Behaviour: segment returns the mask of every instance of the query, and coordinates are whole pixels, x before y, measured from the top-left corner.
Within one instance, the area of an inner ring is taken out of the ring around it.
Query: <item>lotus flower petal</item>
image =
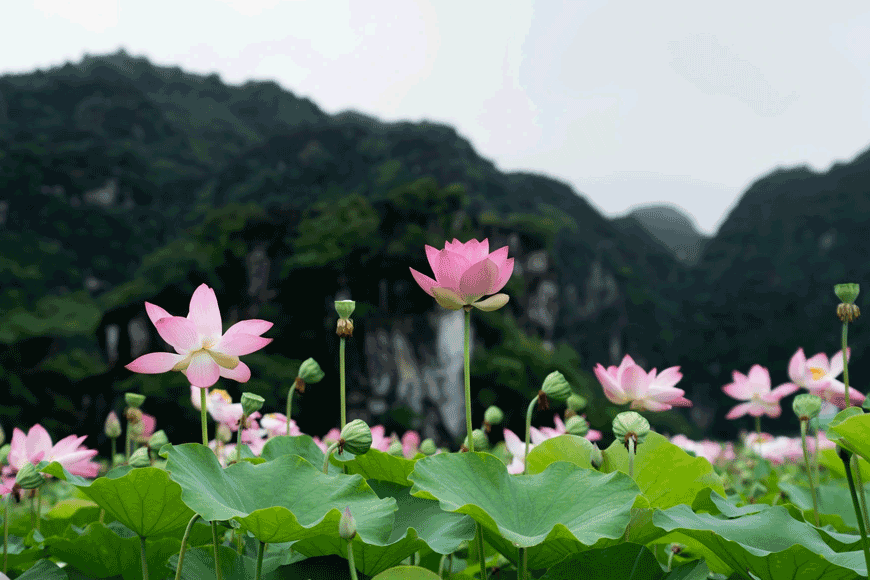
[[[188,317],[194,324],[203,344],[207,345],[216,343],[222,335],[222,320],[216,296],[214,290],[205,284],[201,284],[194,292],[191,298]]]
[[[187,354],[202,347],[202,341],[193,322],[185,318],[176,316],[172,316],[159,319],[155,326],[161,337],[180,354]]]
[[[236,333],[253,335],[254,336],[260,336],[267,331],[273,326],[273,323],[264,320],[254,319],[241,321],[231,326],[224,334],[222,340],[226,340],[228,337],[232,337]]]
[[[157,321],[163,318],[169,317],[171,316],[167,311],[160,307],[156,305],[150,303],[146,301],[145,304],[146,312],[150,319],[152,323],[156,326]]]
[[[133,372],[145,374],[154,374],[166,372],[172,370],[174,366],[186,358],[185,355],[159,352],[142,355],[124,367]]]
[[[210,387],[215,384],[220,376],[220,367],[207,352],[198,352],[192,356],[189,366],[184,371],[191,384],[198,387]]]
[[[219,372],[221,377],[234,380],[241,383],[247,383],[251,376],[251,370],[245,363],[241,362],[233,369],[229,369],[219,365]]]
[[[209,350],[231,356],[241,356],[246,355],[261,349],[273,341],[271,338],[266,338],[238,332],[228,337],[224,337],[216,347]]]

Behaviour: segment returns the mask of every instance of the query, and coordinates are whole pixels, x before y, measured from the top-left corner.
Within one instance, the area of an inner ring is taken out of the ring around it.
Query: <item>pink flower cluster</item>
[[[692,451],[696,456],[706,458],[712,465],[719,461],[729,461],[736,458],[733,443],[722,443],[709,440],[703,440],[698,442],[688,439],[685,435],[679,434],[671,438],[670,442],[685,450]]]
[[[764,458],[778,465],[787,462],[803,461],[803,451],[800,437],[793,438],[781,436],[775,437],[767,433],[761,433],[760,436],[754,432],[743,434],[744,446],[758,453]],[[836,448],[836,443],[827,439],[825,433],[819,431],[819,450]],[[807,445],[809,453],[814,453],[816,444],[815,438],[807,438]]]
[[[14,429],[7,461],[7,465],[2,468],[2,494],[9,493],[14,485],[17,472],[28,462],[36,465],[42,461],[59,462],[70,473],[84,477],[96,477],[100,468],[99,464],[90,460],[96,455],[98,450],[85,449],[82,445],[87,436],[70,435],[53,445],[50,435],[40,424],[33,425],[26,435],[18,428]]]
[[[503,429],[505,445],[512,456],[512,461],[508,466],[508,472],[512,474],[519,474],[524,471],[525,451],[525,441],[508,429]],[[554,420],[555,428],[547,427],[543,427],[539,429],[533,426],[530,429],[530,439],[529,452],[537,445],[546,440],[566,433],[566,428],[564,423],[558,415],[554,415]],[[596,430],[590,429],[585,438],[591,441],[599,441],[602,437],[602,433]]]

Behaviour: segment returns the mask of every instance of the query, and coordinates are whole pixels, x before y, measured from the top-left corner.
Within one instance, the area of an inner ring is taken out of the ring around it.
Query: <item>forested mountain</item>
[[[456,438],[461,355],[455,352],[456,320],[413,283],[408,267],[428,272],[423,245],[443,246],[445,239],[489,238],[491,250],[508,244],[517,260],[507,308],[473,315],[475,423],[495,398],[508,414],[508,426],[519,432],[527,401],[550,371],[560,369],[590,402],[589,422],[606,431],[617,410],[604,399],[591,371],[596,363],[615,364],[627,353],[649,368],[682,365],[686,395],[696,403],[691,413],[671,412],[652,417],[660,429],[732,437],[719,387],[757,362],[771,367],[775,384],[785,381],[787,358],[797,348],[834,353],[838,333],[832,284],[860,280],[869,268],[862,210],[870,177],[867,154],[822,176],[803,170],[776,171],[751,187],[696,262],[680,260],[642,214],[616,221],[605,218],[567,185],[542,175],[500,172],[452,128],[433,123],[386,123],[355,112],[331,116],[271,82],[229,86],[216,77],[189,74],[119,52],[46,71],[0,77],[0,381],[11,395],[0,406],[0,420],[6,430],[40,421],[59,436],[71,429],[99,440],[103,416],[131,389],[178,404],[172,416],[159,417],[164,405],[149,407],[173,439],[195,439],[197,430],[183,375],[133,375],[122,366],[143,352],[167,349],[144,314],[146,300],[183,316],[192,290],[203,281],[216,289],[226,324],[255,316],[275,322],[272,345],[246,358],[254,377],[242,388],[265,396],[268,410],[280,410],[301,359],[316,357],[328,374],[293,407],[302,429],[320,435],[333,425],[314,424],[304,408],[326,409],[338,422],[334,299],[356,299],[355,334],[349,346],[350,416],[383,423],[393,429],[418,428],[443,442]],[[853,335],[857,384],[864,373],[860,320]],[[53,398],[58,411],[46,418],[45,398]],[[238,399],[242,386],[222,383]]]

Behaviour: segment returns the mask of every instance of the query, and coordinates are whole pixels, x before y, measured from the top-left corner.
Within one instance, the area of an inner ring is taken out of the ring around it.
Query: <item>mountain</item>
[[[637,228],[644,230],[647,235],[647,243],[660,245],[668,250],[679,260],[689,265],[696,264],[700,256],[707,238],[697,229],[695,221],[675,206],[658,204],[635,208],[626,216],[614,219],[614,223],[626,233],[631,232],[637,236]]]

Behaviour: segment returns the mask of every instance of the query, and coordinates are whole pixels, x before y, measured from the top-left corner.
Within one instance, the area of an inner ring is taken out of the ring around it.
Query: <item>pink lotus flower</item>
[[[698,442],[688,439],[685,435],[679,434],[671,438],[671,443],[687,451],[691,451],[698,457],[703,457],[713,464],[720,459],[726,460],[734,458],[733,444],[724,445],[720,443],[708,440],[703,440]]]
[[[203,388],[213,386],[221,376],[241,382],[247,382],[251,375],[249,367],[239,360],[239,356],[255,352],[270,343],[272,339],[260,337],[272,326],[271,322],[260,320],[247,320],[236,323],[222,334],[222,322],[215,292],[205,284],[201,284],[191,298],[188,317],[172,316],[159,306],[146,302],[146,312],[162,338],[175,349],[178,354],[161,352],[142,355],[124,367],[134,372],[149,374],[163,373],[172,370],[182,371],[193,386]]]
[[[507,245],[490,254],[488,239],[480,242],[474,238],[463,244],[454,238],[453,242],[446,242],[443,251],[427,245],[425,249],[428,261],[436,277],[433,279],[411,268],[411,272],[415,280],[427,294],[434,297],[439,305],[454,311],[469,305],[485,311],[492,311],[502,307],[508,302],[509,297],[505,294],[495,294],[504,287],[513,272],[514,258],[507,258],[508,250]],[[488,298],[481,300],[482,296],[493,295]]]
[[[611,366],[606,369],[600,363],[596,365],[594,371],[605,392],[606,397],[612,402],[621,405],[631,402],[631,409],[639,410],[660,411],[668,410],[675,406],[692,406],[691,402],[684,397],[684,391],[673,386],[683,378],[678,366],[667,368],[658,375],[655,368],[648,373],[636,364],[630,356],[626,355],[619,367]]]
[[[135,441],[139,443],[146,443],[154,433],[156,428],[156,418],[153,416],[143,412],[140,419],[142,423],[142,430],[139,436],[134,438]]]
[[[401,438],[403,456],[408,459],[412,458],[417,454],[421,440],[420,436],[416,431],[410,430],[404,433]]]
[[[510,474],[520,474],[524,471],[525,451],[525,441],[508,429],[503,430],[505,445],[512,456],[512,460],[507,469]],[[535,427],[530,427],[530,439],[529,452],[538,444],[547,439],[543,433]]]
[[[262,417],[260,421],[260,426],[265,429],[269,437],[273,437],[287,434],[286,427],[287,420],[285,415],[281,413],[269,413]],[[290,419],[290,432],[291,436],[298,436],[302,434],[295,421]]]
[[[771,390],[771,383],[768,369],[756,364],[750,370],[748,376],[733,370],[733,382],[723,386],[723,391],[732,398],[749,401],[736,406],[727,414],[726,419],[735,419],[747,414],[756,417],[766,415],[772,418],[780,417],[781,411],[779,402],[782,398],[793,393],[798,390],[798,386],[791,383],[785,383]]]
[[[829,359],[824,353],[819,353],[807,360],[801,347],[790,360],[788,374],[793,383],[808,390],[812,394],[819,396],[824,400],[836,405],[840,408],[845,408],[845,384],[836,378],[843,372],[843,366],[842,349]],[[865,399],[865,395],[852,387],[849,388],[850,402],[860,403]],[[851,349],[847,349],[847,358],[850,359]]]
[[[91,450],[81,447],[81,443],[85,440],[87,436],[78,437],[74,435],[70,435],[52,446],[52,441],[48,433],[39,423],[30,428],[26,436],[18,427],[14,429],[7,460],[8,464],[3,470],[3,475],[8,477],[16,473],[28,462],[37,465],[43,460],[48,462],[57,461],[70,473],[84,477],[96,477],[100,468],[99,464],[89,460],[97,454],[97,450]],[[12,485],[7,481],[7,485]]]
[[[554,417],[555,428],[547,427],[542,427],[538,430],[548,439],[566,433],[566,427],[560,416],[557,413]],[[590,428],[585,437],[590,441],[596,441],[601,440],[603,436],[601,432]]]

